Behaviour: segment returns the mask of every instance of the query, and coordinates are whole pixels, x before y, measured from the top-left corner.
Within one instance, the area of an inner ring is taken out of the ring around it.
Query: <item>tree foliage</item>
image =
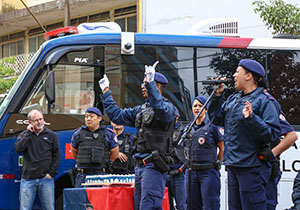
[[[13,64],[15,63],[15,59],[14,57],[10,57],[8,58],[3,58],[0,62],[0,94],[8,92],[8,90],[12,87],[15,82],[17,78],[15,70],[8,64]]]
[[[283,34],[300,35],[300,8],[296,5],[289,4],[285,3],[281,0],[270,0],[270,3],[267,3],[263,0],[258,0],[260,1],[255,1],[252,3],[254,7],[255,5],[254,11],[255,13],[259,13],[263,21],[267,27],[268,29],[272,29],[273,30],[273,34],[279,34],[279,33]]]

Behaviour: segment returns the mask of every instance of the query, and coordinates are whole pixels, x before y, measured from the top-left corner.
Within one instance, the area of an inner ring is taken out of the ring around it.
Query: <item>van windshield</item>
[[[30,69],[35,62],[37,58],[41,52],[42,47],[40,47],[38,51],[37,51],[33,57],[26,66],[24,70],[22,72],[13,86],[10,90],[8,94],[3,97],[3,99],[0,99],[1,100],[0,107],[0,118],[2,118],[2,116],[7,107],[14,95],[15,95],[16,91],[20,85]]]

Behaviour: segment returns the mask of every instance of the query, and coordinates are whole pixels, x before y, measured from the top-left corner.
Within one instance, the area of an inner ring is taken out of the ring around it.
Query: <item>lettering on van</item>
[[[88,63],[88,58],[81,58],[75,57],[74,60],[75,63]]]
[[[29,124],[28,120],[16,120],[16,124],[21,125],[28,125]],[[44,121],[44,124],[48,126],[52,124],[50,123],[46,123],[48,122]]]
[[[285,160],[282,160],[282,171],[285,172],[299,172],[300,170],[300,160],[294,160],[289,167],[288,165],[287,165]]]

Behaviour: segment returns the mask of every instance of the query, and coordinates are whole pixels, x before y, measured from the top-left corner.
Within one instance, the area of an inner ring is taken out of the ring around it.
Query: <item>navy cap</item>
[[[261,64],[254,60],[248,59],[242,59],[241,61],[240,59],[239,66],[243,67],[251,72],[255,73],[262,77],[266,76],[265,75],[265,70],[263,66]]]
[[[167,85],[168,83],[168,81],[166,77],[162,74],[158,72],[155,72],[154,79],[155,81],[164,85]]]
[[[203,96],[197,96],[197,98],[196,96],[194,100],[198,100],[202,105],[204,105],[207,99]]]
[[[102,116],[102,114],[100,110],[98,108],[94,107],[89,107],[86,111],[86,113],[93,113],[99,116]]]

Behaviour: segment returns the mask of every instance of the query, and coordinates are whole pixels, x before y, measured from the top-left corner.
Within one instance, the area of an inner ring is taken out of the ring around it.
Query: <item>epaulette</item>
[[[269,91],[268,93],[266,89],[264,89],[264,94],[269,98],[267,99],[274,100],[276,99],[269,93]]]
[[[113,129],[107,127],[107,130],[111,132],[114,132]]]

